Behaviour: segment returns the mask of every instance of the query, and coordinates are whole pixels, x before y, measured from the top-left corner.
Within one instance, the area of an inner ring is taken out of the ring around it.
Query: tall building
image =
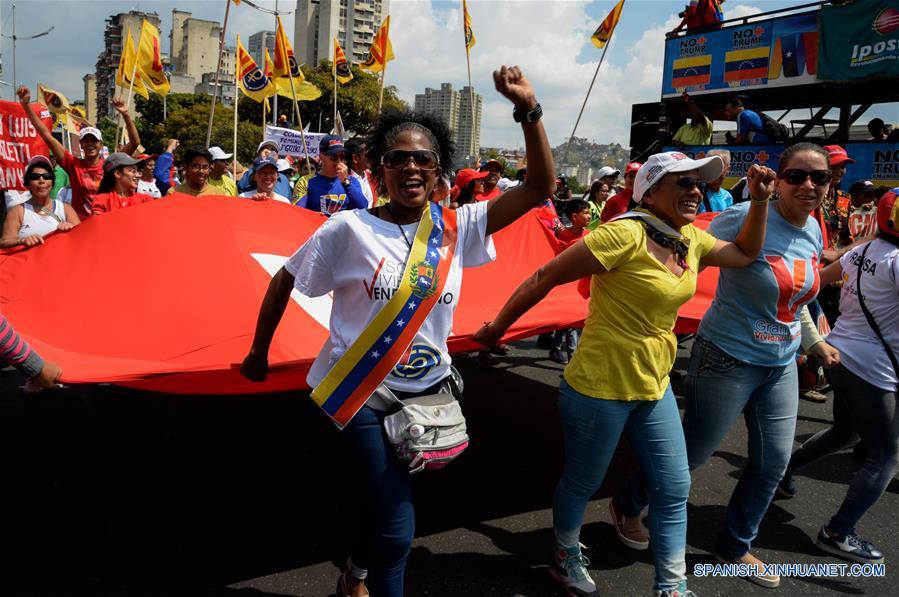
[[[265,49],[268,49],[270,54],[274,56],[275,38],[276,33],[273,31],[260,31],[248,37],[248,43],[247,48],[249,53],[257,64],[261,65],[264,61],[264,57]]]
[[[86,118],[90,123],[96,123],[97,119],[97,94],[96,73],[89,73],[83,76],[84,90],[84,102]]]
[[[442,83],[439,90],[427,88],[423,94],[415,94],[414,111],[430,113],[435,116],[449,128],[456,146],[456,154],[459,162],[471,162],[469,158],[478,156],[479,150],[480,127],[482,111],[482,97],[474,92],[474,124],[472,128],[472,117],[470,88],[467,86],[460,91],[454,91],[450,83]]]
[[[218,90],[217,94],[222,104],[229,106],[233,106],[235,99],[236,88],[235,83],[235,75],[232,73],[228,75],[220,75]],[[204,73],[201,78],[201,82],[196,84],[194,89],[194,93],[199,94],[212,95],[214,90],[216,89],[214,73]]]
[[[480,129],[483,103],[482,98],[479,94],[473,92],[472,88],[465,86],[459,93],[460,98],[459,119],[454,140],[456,144],[456,154],[460,156],[479,156]],[[472,110],[472,101],[473,99],[474,110]]]
[[[149,13],[133,10],[126,13],[120,13],[107,18],[104,34],[104,50],[99,54],[96,64],[96,111],[95,118],[114,114],[111,104],[111,100],[115,95],[115,77],[124,44],[125,35],[130,28],[136,46],[144,18],[159,29],[160,19],[157,13]]]
[[[193,18],[190,12],[174,9],[172,13],[172,30],[170,36],[170,57],[173,73],[190,76],[199,83],[205,73],[214,73],[218,62],[219,42],[221,35],[221,24],[215,21]],[[223,57],[222,74],[234,73],[235,65],[235,51],[226,47]]]
[[[332,59],[333,38],[337,38],[349,61],[354,64],[362,62],[367,58],[372,39],[382,21],[389,13],[389,0],[298,0],[295,16],[294,48],[298,61],[314,68],[322,60]]]

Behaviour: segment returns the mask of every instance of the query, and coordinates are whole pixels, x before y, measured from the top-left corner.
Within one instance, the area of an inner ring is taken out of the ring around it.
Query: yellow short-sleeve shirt
[[[689,224],[680,230],[689,241],[687,260],[688,270],[679,278],[647,251],[647,236],[642,223],[628,218],[603,224],[582,240],[607,271],[592,277],[589,310],[584,329],[575,354],[564,372],[565,379],[574,390],[592,397],[616,400],[656,400],[661,398],[669,382],[668,378],[676,353],[676,336],[672,333],[679,307],[695,294],[699,261],[713,249],[716,240],[712,235]]]

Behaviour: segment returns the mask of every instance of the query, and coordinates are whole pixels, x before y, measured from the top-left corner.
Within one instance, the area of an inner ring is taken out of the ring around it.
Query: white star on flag
[[[392,337],[388,336],[384,337],[384,342],[388,344],[390,344],[392,341]]]
[[[435,251],[434,252],[433,250],[429,252],[429,256],[432,258],[436,258],[437,255]]]
[[[431,240],[431,242],[432,244],[437,245],[439,241],[438,240],[436,237]]]
[[[789,51],[786,54],[787,59],[792,57],[792,53],[793,52]]]
[[[378,351],[372,351],[371,356],[374,358],[379,358],[380,354]]]
[[[414,309],[417,305],[418,304],[413,301],[408,304],[407,308],[412,309]]]
[[[401,319],[397,321],[396,324],[399,327],[403,327],[405,323],[406,322],[402,319]]]

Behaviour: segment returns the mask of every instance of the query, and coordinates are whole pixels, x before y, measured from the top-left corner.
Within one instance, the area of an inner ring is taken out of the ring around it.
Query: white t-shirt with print
[[[861,285],[865,304],[893,353],[899,357],[899,248],[878,238],[870,242],[853,248],[840,258],[843,271],[843,286],[839,305],[840,317],[826,341],[840,350],[840,361],[848,370],[880,389],[896,391],[897,379],[884,347],[870,326],[859,304],[857,291],[858,267],[862,266]],[[863,262],[860,257],[866,245],[870,245]]]
[[[253,189],[239,194],[238,196],[241,198],[248,198],[252,199],[255,195],[259,194],[257,190]],[[271,199],[284,203],[290,204],[290,200],[283,196],[277,193],[273,193]]]
[[[285,264],[285,269],[294,276],[296,289],[307,297],[318,297],[333,291],[333,301],[329,323],[330,337],[313,365],[307,378],[309,385],[315,387],[376,315],[387,303],[399,285],[409,249],[397,224],[380,219],[364,209],[340,211],[328,219]],[[486,236],[487,202],[476,202],[456,210],[458,235],[453,259],[441,298],[429,314],[406,353],[384,382],[390,389],[407,392],[421,391],[444,379],[449,373],[451,361],[446,342],[452,331],[453,314],[459,300],[462,280],[462,268],[480,266],[495,259],[495,250],[491,237]],[[408,241],[413,241],[419,222],[402,226]]]
[[[155,182],[156,181],[147,181],[143,179],[139,179],[136,193],[144,194],[152,197],[155,199],[161,199],[161,193]]]

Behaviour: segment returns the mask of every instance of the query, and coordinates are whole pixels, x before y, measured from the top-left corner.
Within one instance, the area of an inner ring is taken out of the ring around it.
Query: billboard
[[[819,78],[827,80],[847,80],[873,76],[899,76],[899,7],[894,0],[868,0],[836,6],[823,6],[821,10],[821,57]]]
[[[677,97],[685,91],[693,95],[730,90],[753,89],[801,85],[815,83],[818,58],[818,13],[814,11],[719,29],[667,40],[666,45],[662,92],[662,97]]]

